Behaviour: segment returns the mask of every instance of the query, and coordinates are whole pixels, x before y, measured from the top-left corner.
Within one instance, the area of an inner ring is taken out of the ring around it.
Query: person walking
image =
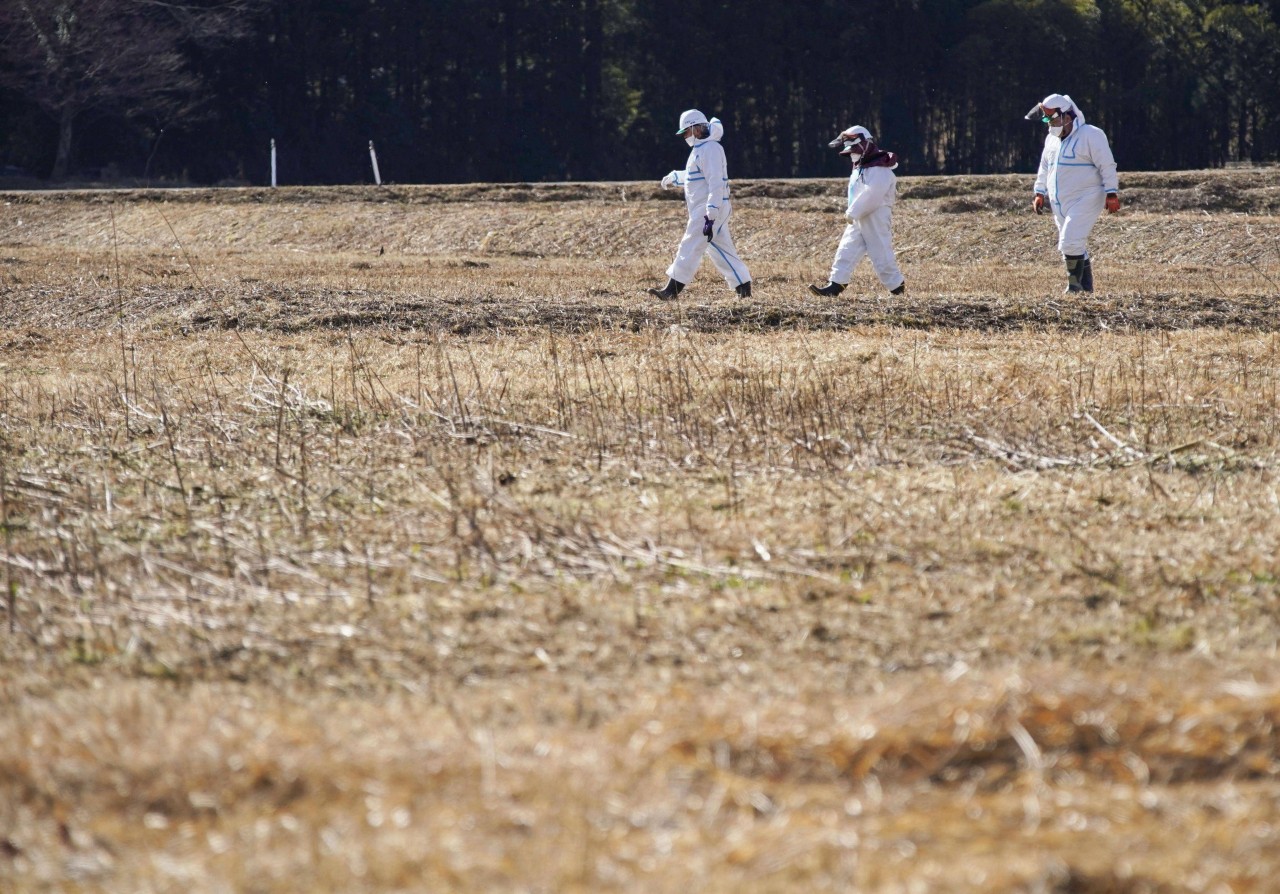
[[[1068,95],[1054,93],[1035,105],[1024,117],[1049,125],[1034,187],[1033,208],[1039,215],[1047,205],[1051,208],[1059,236],[1057,247],[1064,259],[1068,277],[1066,292],[1093,292],[1093,274],[1087,240],[1103,209],[1112,214],[1119,210],[1117,166],[1106,135],[1101,129],[1086,123],[1083,113]]]
[[[905,294],[905,279],[897,263],[892,244],[892,207],[896,200],[896,176],[893,172],[899,163],[896,154],[879,148],[866,127],[858,125],[841,132],[829,145],[851,160],[853,167],[849,183],[846,216],[848,222],[836,252],[827,283],[821,286],[811,284],[808,289],[815,295],[829,297],[838,295],[848,286],[854,268],[867,256],[879,280],[894,295]]]
[[[679,187],[684,189],[689,219],[674,260],[667,270],[668,282],[662,289],[648,288],[647,292],[661,300],[675,299],[692,279],[709,249],[713,262],[730,287],[742,298],[751,297],[751,273],[737,253],[729,227],[732,210],[726,158],[720,142],[724,127],[718,118],[709,120],[700,110],[691,109],[681,113],[677,135],[685,139],[691,150],[684,169],[672,171],[661,180],[662,189]]]

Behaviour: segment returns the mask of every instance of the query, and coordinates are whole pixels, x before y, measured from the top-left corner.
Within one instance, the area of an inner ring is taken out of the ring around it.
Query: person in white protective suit
[[[1093,275],[1087,240],[1103,209],[1112,214],[1119,210],[1117,167],[1106,135],[1101,129],[1086,123],[1084,115],[1069,96],[1054,93],[1035,105],[1024,117],[1045,123],[1049,127],[1034,187],[1033,208],[1037,214],[1042,213],[1046,204],[1051,208],[1059,235],[1057,249],[1064,257],[1068,278],[1067,292],[1093,292]]]
[[[692,148],[684,169],[671,171],[660,182],[664,189],[679,187],[684,189],[689,219],[674,260],[667,270],[668,282],[662,289],[649,288],[648,293],[662,300],[675,299],[692,279],[708,249],[716,267],[740,298],[751,297],[751,275],[747,266],[738,256],[729,227],[732,209],[726,159],[720,141],[724,128],[718,118],[708,119],[700,110],[691,109],[681,113],[678,133]]]
[[[853,168],[849,183],[846,216],[848,220],[825,285],[810,285],[809,290],[815,295],[831,297],[839,294],[848,286],[854,268],[867,256],[879,280],[894,295],[905,294],[905,279],[897,263],[892,245],[892,207],[896,200],[896,176],[893,172],[898,163],[896,154],[877,147],[868,129],[862,126],[853,126],[840,133],[829,145],[850,158]]]

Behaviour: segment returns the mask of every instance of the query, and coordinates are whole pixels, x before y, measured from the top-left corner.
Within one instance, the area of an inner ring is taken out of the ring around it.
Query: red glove
[[[1108,213],[1117,213],[1120,209],[1120,201],[1117,194],[1113,193],[1107,193],[1105,201],[1105,208]]]
[[[1033,199],[1033,208],[1037,214],[1041,214],[1043,211],[1046,203],[1045,196],[1039,193],[1036,193]]]

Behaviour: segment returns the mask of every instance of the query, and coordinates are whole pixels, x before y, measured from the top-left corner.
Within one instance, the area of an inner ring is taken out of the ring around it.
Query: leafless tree
[[[8,85],[49,113],[58,124],[58,142],[52,178],[64,178],[70,165],[75,124],[86,112],[101,110],[127,114],[150,114],[172,122],[190,114],[199,104],[200,77],[190,66],[186,50],[238,37],[248,20],[248,15],[269,0],[231,0],[200,3],[181,0],[6,0],[0,4],[0,54],[6,62],[0,73]]]

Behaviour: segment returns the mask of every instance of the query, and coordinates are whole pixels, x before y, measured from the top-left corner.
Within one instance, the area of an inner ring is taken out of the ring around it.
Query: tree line
[[[839,129],[861,122],[903,158],[903,174],[1032,171],[1038,159],[1044,129],[1022,119],[1029,106],[1050,92],[1067,92],[1109,136],[1122,170],[1161,170],[1280,160],[1280,0],[1246,3],[1205,0],[822,0],[792,4],[755,0],[5,0],[0,5],[0,162],[57,181],[90,176],[203,184],[268,182],[270,141],[276,140],[281,184],[359,183],[371,180],[367,145],[374,140],[383,178],[400,183],[649,179],[680,163],[683,147],[673,134],[679,111],[692,106],[722,118],[733,177],[828,177],[841,169],[825,144]]]

